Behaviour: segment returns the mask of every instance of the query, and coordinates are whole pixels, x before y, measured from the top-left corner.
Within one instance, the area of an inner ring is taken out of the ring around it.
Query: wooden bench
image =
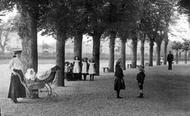
[[[102,66],[103,72],[107,72],[105,71],[109,72],[109,68],[107,67],[103,67]]]

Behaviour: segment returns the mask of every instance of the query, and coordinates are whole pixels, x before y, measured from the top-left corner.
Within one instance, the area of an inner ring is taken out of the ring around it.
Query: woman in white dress
[[[18,98],[22,98],[26,97],[26,91],[24,85],[25,82],[24,77],[22,70],[23,70],[23,65],[21,61],[21,52],[23,51],[19,50],[16,50],[18,51],[14,51],[14,56],[11,60],[9,64],[9,67],[11,71],[11,78],[10,85],[9,89],[8,98],[11,98],[15,104],[16,103],[18,102],[17,99]]]
[[[87,74],[88,76],[88,71],[89,65],[87,61],[89,59],[85,58],[84,57],[82,64],[82,74],[85,81],[86,79]]]
[[[94,79],[94,75],[96,74],[95,69],[95,65],[94,60],[89,60],[89,69],[90,81],[93,81]]]
[[[81,76],[80,72],[81,74],[80,62],[79,57],[76,56],[73,63],[74,66],[73,69],[74,78],[77,80],[78,78],[79,80]]]

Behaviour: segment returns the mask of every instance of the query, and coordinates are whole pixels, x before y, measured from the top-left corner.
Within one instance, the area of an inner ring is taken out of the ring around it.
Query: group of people
[[[24,75],[22,71],[23,70],[23,66],[21,60],[21,50],[18,50],[14,52],[14,56],[13,59],[11,59],[9,66],[9,67],[11,71],[11,78],[8,96],[8,98],[11,98],[13,102],[18,103],[17,98],[22,98],[26,97],[26,88],[23,83],[25,83],[25,76],[29,81],[29,79],[34,80],[35,80],[35,73],[33,69],[29,69],[25,75],[24,77]],[[85,81],[88,74],[90,75],[90,80],[94,81],[94,75],[96,74],[95,69],[95,64],[93,59],[88,60],[88,58],[83,58],[82,61],[76,56],[74,59],[73,65],[71,69],[74,77],[72,78],[79,78],[79,79],[83,77]],[[123,78],[124,76],[123,71],[121,67],[122,61],[120,58],[116,63],[115,69],[115,73],[114,90],[116,90],[117,94],[117,98],[121,98],[120,94],[120,90],[125,89],[125,83]],[[138,85],[139,89],[139,93],[138,97],[141,98],[145,97],[144,96],[143,91],[143,86],[145,78],[145,75],[144,66],[140,65],[139,67],[138,65],[139,72],[136,76],[136,78]],[[171,70],[172,68],[173,55],[171,54],[171,50],[167,58],[168,64],[168,69]],[[49,74],[48,72],[46,75]]]
[[[115,90],[117,94],[117,98],[122,98],[120,95],[120,90],[126,89],[125,88],[125,82],[123,78],[124,76],[123,71],[121,67],[122,61],[120,58],[116,63],[115,70],[115,75],[114,73],[115,78],[114,83],[114,90]],[[141,98],[145,97],[144,96],[143,91],[143,86],[145,78],[144,67],[145,66],[140,65],[139,67],[138,65],[139,72],[136,77],[136,78],[138,85],[139,89],[139,93],[138,97]]]
[[[73,78],[73,80],[82,80],[82,76],[85,81],[88,74],[89,76],[90,74],[90,81],[93,81],[94,79],[95,73],[96,75],[95,67],[95,63],[93,59],[88,60],[88,58],[83,58],[82,61],[79,59],[80,58],[76,56],[74,59],[73,63],[71,64],[72,63],[67,63],[65,64],[66,68],[65,66],[67,77],[68,78]]]
[[[114,86],[114,90],[116,90],[117,94],[117,98],[123,98],[121,97],[120,96],[120,90],[125,89],[125,83],[123,78],[124,76],[123,71],[121,67],[122,61],[120,58],[116,63],[115,70],[115,77]],[[138,68],[139,72],[137,73],[136,78],[138,85],[139,89],[139,93],[138,97],[141,98],[143,98],[144,97],[143,88],[145,77],[145,72],[144,67],[145,66],[142,65],[138,66]],[[168,65],[168,70],[172,70],[172,65],[174,58],[173,54],[172,54],[170,50],[169,53],[167,57]]]

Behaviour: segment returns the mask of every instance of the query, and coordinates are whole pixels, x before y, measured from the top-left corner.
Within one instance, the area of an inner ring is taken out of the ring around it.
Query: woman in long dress
[[[26,97],[26,93],[24,85],[21,83],[25,82],[23,73],[22,71],[23,67],[20,57],[21,59],[21,51],[15,51],[14,53],[16,57],[15,57],[12,59],[11,60],[9,66],[9,67],[11,71],[11,78],[10,85],[9,89],[8,98],[11,98],[12,99],[14,103],[15,103],[19,102],[17,100],[17,98],[22,98]]]

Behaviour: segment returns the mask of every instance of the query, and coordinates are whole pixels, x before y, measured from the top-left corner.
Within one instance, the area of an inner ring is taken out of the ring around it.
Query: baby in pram
[[[33,95],[30,97],[34,98],[38,98],[39,97],[38,93],[38,89],[42,88],[46,85],[44,84],[48,82],[44,81],[47,80],[52,72],[55,72],[61,68],[57,66],[55,66],[50,69],[41,73],[36,74],[36,73],[33,68],[29,68],[26,73],[25,76],[27,84],[31,94]]]
[[[30,95],[30,97],[34,98],[38,98],[39,97],[38,94],[38,89],[33,87],[35,86],[33,85],[37,85],[38,84],[37,79],[38,81],[36,73],[33,68],[29,68],[29,70],[28,68],[25,74],[26,82],[26,83],[30,92],[31,97]]]

